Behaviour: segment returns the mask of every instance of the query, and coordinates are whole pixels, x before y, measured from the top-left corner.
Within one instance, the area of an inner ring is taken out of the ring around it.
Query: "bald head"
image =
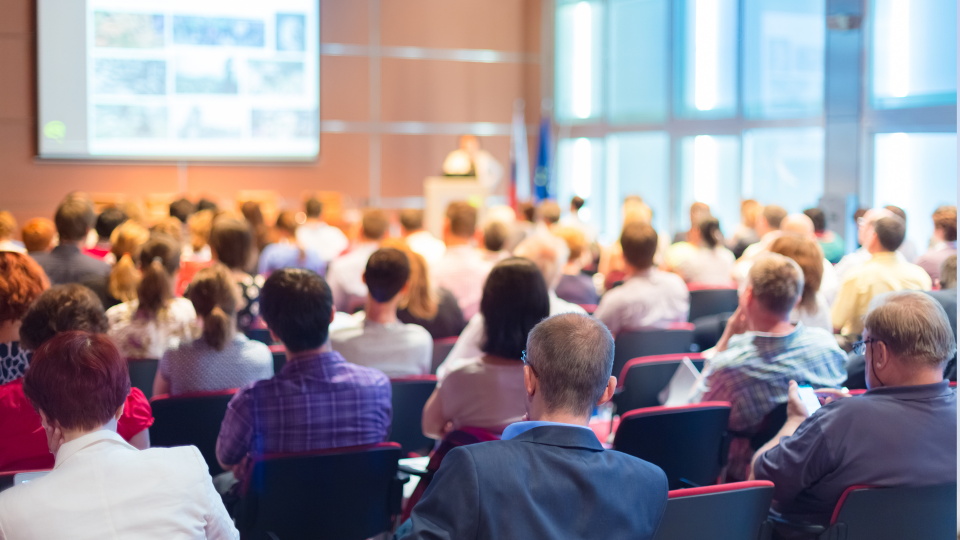
[[[815,227],[813,222],[810,217],[802,213],[789,215],[781,221],[780,231],[798,234],[810,238],[815,238]]]
[[[534,262],[540,271],[549,289],[554,290],[557,286],[562,276],[562,271],[569,258],[569,249],[563,240],[551,234],[543,233],[526,238],[514,250],[514,255]]]

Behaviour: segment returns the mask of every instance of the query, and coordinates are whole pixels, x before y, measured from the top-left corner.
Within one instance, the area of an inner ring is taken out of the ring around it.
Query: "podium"
[[[478,208],[478,226],[482,222],[485,211],[486,199],[489,194],[487,189],[479,183],[475,177],[427,177],[424,182],[425,209],[424,214],[424,225],[426,229],[438,238],[442,238],[444,219],[447,206],[453,201],[466,201]]]

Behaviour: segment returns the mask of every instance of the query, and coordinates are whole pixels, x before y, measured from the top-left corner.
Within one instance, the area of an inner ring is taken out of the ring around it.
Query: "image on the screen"
[[[319,0],[206,0],[202,2],[183,0],[38,0],[38,82],[40,157],[77,159],[264,160],[314,160],[319,154]]]

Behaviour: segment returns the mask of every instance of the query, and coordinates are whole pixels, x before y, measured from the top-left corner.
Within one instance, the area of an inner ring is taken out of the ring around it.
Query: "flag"
[[[551,120],[549,115],[542,115],[540,126],[537,161],[534,178],[535,198],[537,202],[550,198],[550,190],[552,186],[552,172],[551,168],[552,156],[552,129]]]
[[[528,201],[530,197],[530,174],[528,148],[524,109],[524,103],[523,99],[516,99],[514,106],[511,133],[510,157],[511,161],[511,183],[508,196],[510,206],[516,209],[518,201]]]

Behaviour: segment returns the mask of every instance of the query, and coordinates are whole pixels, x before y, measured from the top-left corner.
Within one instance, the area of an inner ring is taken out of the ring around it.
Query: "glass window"
[[[744,61],[744,79],[743,98],[744,116],[756,118],[774,118],[816,116],[821,114],[823,105],[825,29],[824,0],[745,0],[743,45]]]
[[[603,15],[601,2],[593,1],[560,1],[556,9],[556,51],[555,82],[556,116],[563,121],[580,121],[597,118],[602,115],[602,88],[601,84]]]
[[[681,139],[680,148],[680,187],[677,206],[675,212],[678,231],[684,231],[690,228],[689,207],[694,202],[703,202],[710,206],[712,214],[720,221],[722,231],[726,234],[731,233],[739,223],[740,189],[740,142],[738,136],[723,136],[700,135]]]
[[[670,190],[670,138],[666,132],[645,132],[643,133],[617,133],[607,137],[607,200],[604,224],[604,229],[616,235],[622,226],[622,202],[627,195],[639,195],[653,211],[653,226],[659,231],[669,230]]]
[[[604,164],[603,160],[604,146],[604,139],[588,138],[577,138],[573,139],[562,139],[558,142],[557,159],[557,185],[556,200],[566,205],[574,196],[581,196],[586,203],[579,213],[580,218],[603,232],[601,221],[604,213],[605,197],[603,176]]]
[[[892,108],[956,103],[957,79],[957,0],[875,0],[872,34],[872,91],[874,108]]]
[[[608,112],[611,123],[661,122],[666,118],[668,105],[667,87],[668,35],[668,5],[666,0],[611,0],[608,5],[609,13],[609,86]]]
[[[686,0],[678,5],[683,66],[680,72],[681,97],[677,111],[680,116],[711,117],[729,117],[735,115],[737,102],[737,65],[738,15],[737,0]]]
[[[919,255],[925,251],[933,231],[931,216],[939,205],[957,205],[957,133],[887,133],[875,135],[874,156],[874,206],[895,205],[903,209],[907,216],[907,238],[912,241]]]
[[[744,132],[743,147],[743,197],[756,199],[763,204],[778,204],[791,213],[797,213],[809,208],[818,206],[824,187],[824,129],[817,127],[807,128],[757,129]]]

